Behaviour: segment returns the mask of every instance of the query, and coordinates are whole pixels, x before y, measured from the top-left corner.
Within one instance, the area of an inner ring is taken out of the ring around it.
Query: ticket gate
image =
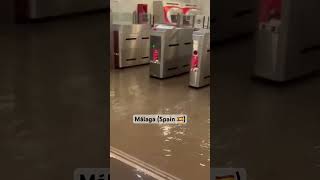
[[[187,4],[187,3],[183,5],[181,9],[182,9],[183,14],[188,15],[193,15],[193,16],[201,14],[200,13],[200,11],[198,6],[194,4]]]
[[[275,0],[271,1],[264,0],[260,0],[261,4],[260,11],[259,25],[256,37],[256,57],[254,69],[254,76],[274,81],[281,82],[300,77],[320,69],[320,34],[320,24],[312,17],[319,17],[320,11],[316,8],[320,6],[320,1],[316,0],[310,0],[308,3],[297,0]]]
[[[189,86],[199,88],[210,84],[210,30],[208,29],[201,29],[198,31],[194,31],[193,36],[193,52],[191,60],[190,77],[189,82]]]
[[[192,54],[192,38],[193,28],[180,28],[172,26],[159,25],[151,31],[150,44],[151,42],[150,54],[151,58],[150,65],[150,76],[153,77],[162,79],[189,72],[190,66],[190,58]]]
[[[201,15],[197,15],[195,16],[194,17],[194,22],[193,27],[196,29],[210,29],[210,17],[208,16]]]
[[[184,3],[175,1],[161,0],[154,0],[153,3],[153,9],[154,23],[157,24],[166,24],[179,26],[179,22],[183,24],[183,19],[179,19],[181,18],[193,16],[200,14],[200,11],[198,5],[190,3]],[[184,16],[184,17],[181,16],[185,15]]]
[[[128,67],[137,65],[148,64],[149,62],[150,37],[151,25],[147,24],[130,24],[126,25],[114,25],[113,29],[113,47],[115,67],[120,68]]]
[[[181,8],[182,7],[181,3],[177,2],[173,2],[165,0],[166,1],[160,0],[156,0],[154,1],[153,2],[153,7],[154,23],[157,24],[166,24],[177,25],[178,21],[179,21],[178,18],[179,15],[183,14],[183,12]]]

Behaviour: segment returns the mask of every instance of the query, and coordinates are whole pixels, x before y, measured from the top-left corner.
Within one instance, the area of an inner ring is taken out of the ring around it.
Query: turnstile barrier
[[[151,31],[151,43],[150,54],[151,58],[150,63],[150,76],[153,77],[162,79],[189,72],[190,66],[190,59],[192,52],[192,38],[193,28],[179,28],[171,26],[163,26],[159,26]]]
[[[190,77],[189,82],[189,86],[199,88],[210,84],[210,30],[208,29],[200,29],[199,31],[195,31],[193,34],[193,52],[191,60]]]
[[[150,33],[151,25],[147,24],[132,24],[128,25],[114,25],[113,38],[114,46],[113,44],[114,50],[114,59],[116,68],[121,68],[133,66],[138,65],[147,64],[149,63]]]

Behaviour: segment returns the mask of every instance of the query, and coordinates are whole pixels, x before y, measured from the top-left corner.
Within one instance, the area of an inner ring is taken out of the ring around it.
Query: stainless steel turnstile
[[[208,29],[200,29],[199,31],[195,31],[193,34],[193,52],[192,56],[191,61],[190,75],[189,86],[199,88],[210,84],[210,30]]]
[[[144,64],[148,64],[149,62],[150,37],[150,32],[151,26],[147,24],[131,24],[129,25],[114,25],[113,29],[113,49],[115,65],[116,68],[122,68],[127,67]]]
[[[285,49],[281,47],[279,43],[280,31],[280,20],[274,20],[269,23],[264,24],[260,24],[259,30],[256,35],[256,59],[254,67],[254,74],[255,76],[277,81],[285,81],[284,73],[285,67],[285,63],[280,61],[286,60],[280,57],[279,58],[280,53],[285,53],[284,51]]]
[[[313,17],[318,17],[320,13],[319,9],[314,7],[320,7],[320,1],[316,0],[311,0],[307,2],[296,0],[279,0],[270,2],[265,0],[260,0],[261,7],[260,9],[259,28],[257,33],[256,58],[254,68],[254,76],[274,81],[282,82],[303,76],[312,72],[320,70],[320,34],[319,36],[320,28],[319,23]]]
[[[190,66],[190,60],[192,53],[192,38],[193,28],[179,28],[171,26],[167,26],[159,27],[159,26],[151,31],[151,43],[150,54],[151,58],[150,65],[150,76],[162,79],[189,72]]]

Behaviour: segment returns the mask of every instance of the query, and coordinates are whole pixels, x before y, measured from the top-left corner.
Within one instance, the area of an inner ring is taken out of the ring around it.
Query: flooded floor
[[[157,180],[141,172],[139,172],[139,170],[128,165],[114,158],[111,158],[110,161],[111,166],[112,170],[111,179],[115,179],[115,180],[119,179],[138,180]]]
[[[205,179],[209,179],[210,151],[210,87],[195,89],[188,87],[189,74],[187,74],[163,80],[155,79],[149,77],[149,65],[145,65],[117,70],[111,70],[110,89],[110,102],[111,108],[110,112],[111,116],[110,122],[111,138],[111,146],[174,176],[184,180]],[[188,123],[185,125],[141,125],[133,124],[132,117],[135,114],[188,114]],[[113,166],[111,160],[111,167]]]

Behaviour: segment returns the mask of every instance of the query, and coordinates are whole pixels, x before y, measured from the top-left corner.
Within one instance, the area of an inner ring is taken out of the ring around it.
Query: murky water
[[[111,107],[111,146],[119,149],[143,161],[184,180],[205,179],[209,179],[210,153],[210,100],[209,87],[198,89],[193,89],[188,86],[188,74],[164,80],[153,79],[149,77],[149,68],[147,65],[124,69],[111,71],[111,85],[110,89]],[[133,114],[188,114],[188,123],[185,125],[139,125],[131,123]]]

